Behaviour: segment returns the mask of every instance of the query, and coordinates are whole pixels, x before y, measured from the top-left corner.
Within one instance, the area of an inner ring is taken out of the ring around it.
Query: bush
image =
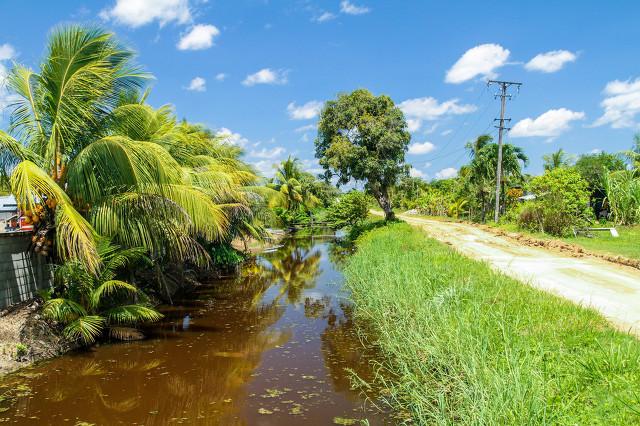
[[[337,201],[333,203],[329,209],[327,216],[328,221],[334,224],[335,228],[343,228],[347,226],[352,226],[356,225],[367,218],[369,209],[369,199],[365,193],[359,191],[353,190],[341,196]]]
[[[590,194],[588,188],[588,184],[574,168],[564,168],[555,169],[533,179],[530,184],[530,190],[537,196],[535,200],[528,202],[521,209],[518,221],[520,227],[535,231],[539,231],[559,236],[565,236],[571,234],[572,228],[586,226],[593,218],[593,212],[589,206]]]

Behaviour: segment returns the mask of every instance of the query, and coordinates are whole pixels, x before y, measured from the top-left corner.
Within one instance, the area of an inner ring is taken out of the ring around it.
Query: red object
[[[33,224],[27,224],[25,219],[27,218],[23,216],[22,215],[19,219],[19,230],[22,231],[33,231],[34,227]]]

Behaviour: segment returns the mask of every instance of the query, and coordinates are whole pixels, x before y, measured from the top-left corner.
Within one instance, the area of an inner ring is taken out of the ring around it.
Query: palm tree
[[[492,194],[495,187],[498,151],[498,144],[492,142],[491,136],[487,135],[482,135],[473,143],[468,145],[472,159],[470,165],[464,171],[463,175],[467,177],[470,182],[476,189],[481,206],[481,221],[485,220]],[[522,180],[522,167],[528,165],[528,158],[521,148],[508,143],[503,145],[502,169],[502,183],[503,187],[512,183]]]
[[[37,73],[19,65],[15,66],[8,78],[9,86],[17,93],[8,133],[0,131],[1,165],[21,210],[38,222],[38,230],[49,229],[54,233],[58,255],[62,260],[80,259],[90,271],[97,272],[101,264],[97,249],[97,234],[107,236],[124,247],[145,247],[153,257],[182,262],[188,260],[201,264],[208,262],[208,255],[196,239],[219,240],[227,238],[232,219],[240,217],[246,223],[252,222],[250,203],[262,192],[250,186],[258,180],[256,174],[237,158],[241,151],[222,143],[207,130],[184,122],[178,123],[169,107],[154,109],[145,104],[146,94],[138,94],[148,76],[132,63],[133,53],[118,43],[113,35],[102,30],[76,26],[58,28],[51,36],[47,54]]]
[[[148,298],[134,285],[117,279],[117,272],[143,258],[144,249],[130,249],[124,250],[104,240],[100,240],[97,247],[100,263],[98,271],[89,271],[85,264],[77,260],[70,260],[55,269],[56,292],[61,296],[46,301],[43,308],[43,315],[47,318],[61,322],[65,327],[62,333],[72,341],[80,341],[85,344],[91,344],[107,330],[111,337],[127,340],[140,334],[130,327],[140,323],[157,321],[163,316],[145,303]]]
[[[297,158],[290,156],[286,160],[282,161],[268,187],[272,188],[280,193],[283,206],[288,212],[302,208],[306,210],[318,204],[320,200],[311,192],[311,184],[314,180],[313,176],[302,171]]]
[[[564,167],[569,165],[569,159],[565,151],[561,148],[554,152],[543,156],[544,168],[547,172],[553,170],[557,168]]]

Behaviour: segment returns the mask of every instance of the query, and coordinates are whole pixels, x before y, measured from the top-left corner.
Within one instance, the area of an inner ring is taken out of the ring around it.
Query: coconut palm
[[[570,162],[566,152],[561,148],[557,150],[557,151],[543,156],[544,165],[544,169],[548,171],[553,170],[557,168],[568,166]]]
[[[62,260],[81,259],[91,272],[100,269],[96,240],[99,233],[126,247],[145,247],[153,256],[175,261],[207,262],[209,256],[196,239],[219,240],[228,236],[231,219],[241,217],[244,222],[251,222],[250,201],[261,191],[248,188],[258,177],[238,159],[239,150],[222,143],[206,130],[184,122],[178,123],[169,107],[154,109],[145,104],[146,94],[138,95],[147,77],[132,62],[133,53],[118,43],[113,34],[97,29],[69,25],[55,30],[50,39],[48,51],[37,73],[19,65],[14,68],[8,78],[9,86],[17,93],[8,133],[0,132],[1,164],[6,176],[10,173],[10,185],[20,208],[28,214],[40,229],[55,229],[57,253]]]
[[[283,206],[288,211],[296,210],[300,208],[308,209],[318,204],[319,200],[311,191],[312,186],[311,184],[314,180],[313,176],[302,171],[299,164],[300,162],[297,158],[290,156],[286,160],[282,161],[268,187],[280,192]]]
[[[47,318],[61,322],[65,327],[62,333],[71,341],[80,341],[84,344],[92,344],[100,336],[106,332],[112,337],[125,340],[138,337],[139,333],[131,328],[141,323],[157,321],[163,316],[145,303],[147,298],[135,285],[117,279],[117,273],[142,258],[145,250],[139,248],[123,250],[103,239],[98,242],[97,251],[100,258],[100,265],[97,271],[89,271],[85,264],[77,260],[69,260],[63,265],[56,268],[54,273],[57,297],[46,301],[43,308],[43,315]]]

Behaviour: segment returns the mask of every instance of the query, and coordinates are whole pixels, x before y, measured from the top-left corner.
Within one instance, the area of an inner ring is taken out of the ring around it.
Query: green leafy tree
[[[589,199],[588,182],[573,168],[564,167],[548,171],[543,174],[532,179],[528,188],[536,195],[536,199],[526,203],[519,217],[519,222],[521,226],[531,229],[561,236],[570,234],[573,227],[585,226],[594,216],[589,206]]]
[[[326,171],[326,178],[336,176],[339,184],[345,184],[352,180],[364,181],[366,190],[372,194],[384,212],[387,220],[394,218],[389,191],[402,175],[406,175],[406,167],[404,159],[410,137],[404,115],[387,95],[375,96],[365,89],[359,89],[349,94],[340,94],[337,99],[326,102],[322,112],[318,127],[318,136],[315,141],[316,155],[321,165]]]
[[[356,225],[368,217],[369,206],[369,198],[364,192],[353,190],[338,198],[334,204],[328,209],[327,219],[331,222],[338,228],[342,228],[348,226],[352,226]]]
[[[55,269],[56,297],[44,302],[43,315],[47,318],[60,322],[65,326],[63,332],[68,339],[81,342],[88,345],[93,343],[106,332],[112,337],[125,340],[140,335],[132,328],[141,323],[157,321],[163,316],[146,303],[147,298],[135,285],[118,279],[117,274],[143,257],[144,249],[131,249],[123,250],[101,239],[97,248],[100,260],[100,265],[97,271],[88,270],[85,264],[77,260],[70,260]]]
[[[590,200],[595,214],[599,214],[604,208],[604,201],[606,194],[604,183],[606,176],[611,172],[625,170],[626,166],[624,158],[619,154],[600,152],[602,153],[580,155],[574,166],[583,178],[588,182],[590,195]]]

